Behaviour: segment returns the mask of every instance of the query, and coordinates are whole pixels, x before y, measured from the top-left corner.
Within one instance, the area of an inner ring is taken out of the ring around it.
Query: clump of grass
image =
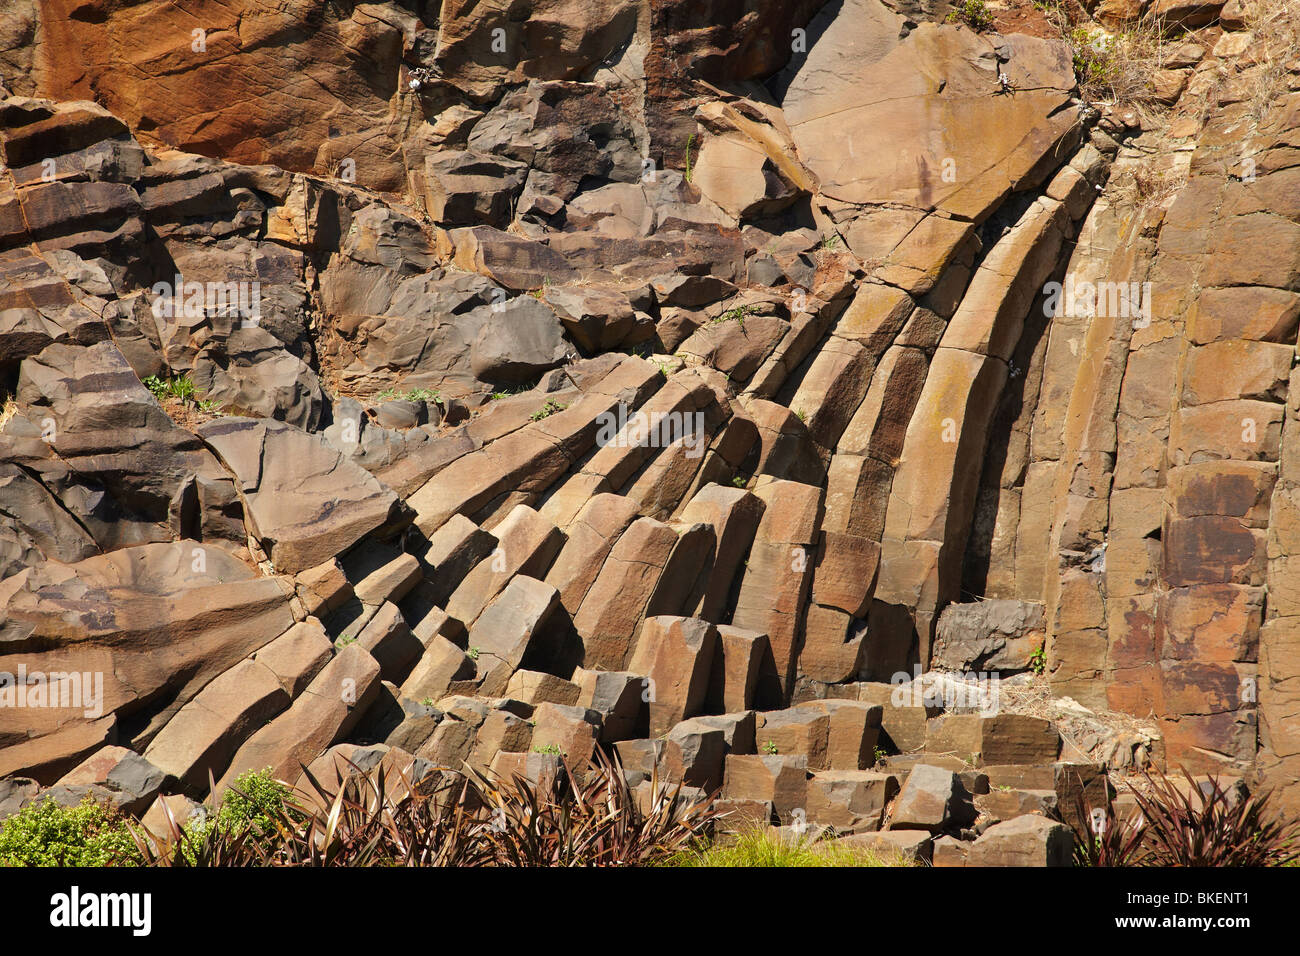
[[[688,137],[685,152],[685,165],[684,178],[687,183],[692,183],[693,173],[691,155],[691,151],[695,136],[693,132]]]
[[[959,0],[956,6],[949,14],[947,20],[952,23],[963,23],[978,31],[992,28],[994,24],[993,18],[987,8],[985,0]]]
[[[718,324],[730,321],[736,321],[739,325],[742,332],[744,331],[744,321],[745,317],[757,311],[757,306],[750,304],[738,306],[724,312],[716,318],[711,320],[710,324]]]
[[[141,855],[123,819],[115,811],[98,803],[88,794],[80,804],[65,808],[49,798],[35,800],[0,824],[0,866],[80,867],[133,866],[141,863]]]
[[[1176,37],[1171,35],[1163,18],[1147,18],[1128,23],[1121,29],[1110,32],[1088,21],[1077,22],[1065,5],[1058,2],[1039,2],[1034,5],[1043,12],[1071,46],[1074,70],[1081,98],[1090,103],[1111,103],[1120,108],[1133,109],[1145,117],[1167,110],[1167,106],[1157,102],[1152,82],[1153,75],[1162,69],[1170,44],[1183,41],[1187,33]]]
[[[493,391],[489,396],[489,401],[495,401],[526,393],[536,388],[537,382],[526,383]]]
[[[767,829],[754,829],[741,832],[734,842],[725,845],[717,843],[694,847],[671,858],[666,865],[688,867],[881,867],[895,865],[909,865],[905,861],[886,859],[863,849],[851,848],[832,841],[789,840]]]

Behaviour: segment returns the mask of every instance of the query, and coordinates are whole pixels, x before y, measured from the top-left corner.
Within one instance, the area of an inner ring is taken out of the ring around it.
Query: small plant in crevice
[[[174,377],[162,378],[152,374],[144,379],[143,383],[157,399],[173,398],[183,401],[193,401],[196,391],[194,383],[185,375]]]
[[[776,755],[779,753],[779,749],[775,742],[768,738],[763,747],[763,753],[766,755]]]
[[[745,317],[754,313],[758,310],[754,304],[745,304],[726,311],[710,321],[711,326],[731,321],[737,322],[743,334],[745,330]]]
[[[1047,663],[1046,656],[1045,644],[1038,647],[1028,658],[1029,669],[1036,675],[1041,675],[1045,672]]]
[[[438,390],[423,388],[415,388],[404,391],[397,388],[389,388],[377,393],[376,398],[383,401],[396,400],[415,402],[435,402],[439,400],[440,394]]]
[[[530,416],[530,420],[534,422],[542,420],[562,411],[568,407],[566,404],[556,402],[552,400],[547,400],[542,407],[537,410]]]
[[[691,154],[691,150],[694,143],[695,135],[693,131],[688,137],[685,150],[685,163],[684,178],[687,183],[691,183],[693,178],[693,172]]]
[[[477,661],[480,656],[480,649],[476,646],[472,646],[467,649],[466,654],[471,660]]]

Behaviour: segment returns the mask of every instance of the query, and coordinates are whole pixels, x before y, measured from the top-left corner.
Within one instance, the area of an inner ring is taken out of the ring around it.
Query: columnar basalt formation
[[[1060,863],[1062,832],[1024,813],[1073,814],[1075,793],[1152,761],[1276,787],[1286,813],[1300,815],[1300,603],[1297,592],[1300,384],[1291,388],[1300,308],[1300,103],[1291,18],[1257,22],[1241,4],[1154,4],[1192,30],[1156,64],[1165,104],[1151,116],[1086,101],[1068,41],[1026,3],[999,33],[951,21],[948,2],[422,2],[355,4],[25,0],[0,15],[0,730],[0,776],[113,791],[112,767],[136,753],[159,771],[155,794],[214,797],[243,770],[269,767],[289,782],[338,745],[376,747],[414,764],[542,775],[605,747],[645,786],[654,767],[762,822],[807,820],[939,863]],[[1005,714],[931,699],[913,678],[931,668],[1003,679]],[[1014,713],[1015,689],[1040,682],[1058,699],[1053,723]],[[1089,4],[1102,25],[1133,23],[1145,5]]]

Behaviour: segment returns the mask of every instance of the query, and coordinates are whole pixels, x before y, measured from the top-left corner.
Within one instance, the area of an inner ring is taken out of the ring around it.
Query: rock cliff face
[[[1032,808],[1002,791],[1068,797],[1061,759],[1100,775],[1159,762],[1275,786],[1288,813],[1300,814],[1300,388],[1291,386],[1300,313],[1300,11],[1290,4],[1091,0],[1087,13],[1117,32],[1153,18],[1188,28],[1149,57],[1143,104],[1109,103],[1084,83],[1118,55],[1027,3],[995,4],[992,30],[953,21],[943,0],[518,0],[402,2],[19,0],[0,14],[0,390],[0,776],[114,790],[106,774],[132,751],[160,769],[151,791],[201,796],[255,767],[290,778],[336,744],[386,747],[427,763],[533,774],[557,750],[575,761],[604,745],[637,772],[658,766],[761,817],[813,809],[841,829],[877,829],[904,776],[895,829],[923,790],[971,784],[906,775],[911,753],[970,756],[1002,781],[979,812],[1007,820]],[[1053,726],[1016,713],[976,716],[899,702],[891,686],[929,669],[990,672],[1070,698]]]

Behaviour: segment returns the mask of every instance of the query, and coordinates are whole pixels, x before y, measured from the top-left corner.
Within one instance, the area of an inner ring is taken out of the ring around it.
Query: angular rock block
[[[153,740],[144,753],[145,758],[173,778],[190,794],[197,796],[206,791],[209,772],[214,778],[222,775],[241,744],[253,733],[290,705],[291,700],[278,675],[269,667],[255,659],[243,661],[216,679],[180,710]]]
[[[347,646],[323,669],[286,711],[254,733],[236,752],[224,776],[217,781],[215,793],[217,799],[243,771],[269,769],[275,779],[287,781],[296,780],[302,766],[307,765],[341,737],[345,736],[365,712],[379,691],[379,666],[363,648],[354,643]]]
[[[853,770],[823,770],[812,773],[807,784],[808,797],[807,814],[809,822],[815,826],[833,827],[837,832],[880,830],[885,808],[899,791],[898,778],[890,774]]]
[[[652,617],[644,622],[630,666],[632,672],[645,675],[650,681],[649,692],[650,732],[652,736],[661,736],[682,720],[700,713],[706,700],[710,672],[719,641],[718,631],[713,625],[698,618]]]
[[[783,755],[742,755],[732,754],[726,757],[722,793],[725,798],[764,801],[770,804],[783,821],[795,810],[806,808],[808,771],[807,757]]]
[[[970,847],[966,862],[968,866],[1067,867],[1072,865],[1074,835],[1068,826],[1041,816],[1027,815],[989,827]]]
[[[478,618],[469,633],[469,647],[477,650],[477,667],[481,693],[490,697],[504,693],[511,677],[520,666],[528,653],[532,639],[559,604],[558,592],[551,586],[534,578],[520,575],[513,578]]]

